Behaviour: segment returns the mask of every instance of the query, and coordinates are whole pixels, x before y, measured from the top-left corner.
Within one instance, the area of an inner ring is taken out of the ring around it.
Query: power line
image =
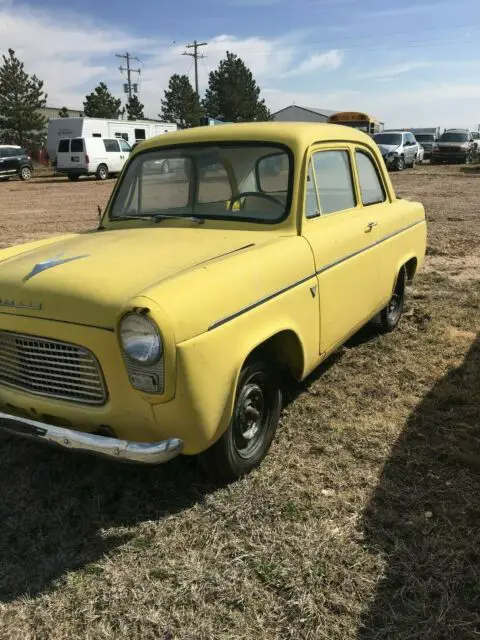
[[[207,57],[198,53],[198,48],[204,46],[208,44],[207,42],[202,42],[200,43],[195,40],[193,44],[186,45],[186,49],[193,49],[193,53],[186,51],[181,55],[191,56],[194,60],[195,68],[195,90],[198,96],[199,94],[198,68],[198,60]]]
[[[125,54],[115,54],[116,57],[126,60],[126,67],[119,66],[120,72],[127,71],[127,83],[124,85],[125,93],[129,93],[128,94],[130,102],[132,98],[132,85],[133,87],[133,92],[136,93],[138,92],[138,84],[131,82],[131,74],[136,72],[140,76],[141,72],[141,68],[135,69],[130,69],[130,61],[135,60],[141,64],[141,60],[137,57],[132,57],[128,52]]]

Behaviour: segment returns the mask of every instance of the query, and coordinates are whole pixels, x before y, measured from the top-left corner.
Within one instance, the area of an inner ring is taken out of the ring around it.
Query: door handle
[[[365,230],[365,233],[368,233],[372,231],[374,227],[378,226],[378,223],[375,221],[369,222]]]

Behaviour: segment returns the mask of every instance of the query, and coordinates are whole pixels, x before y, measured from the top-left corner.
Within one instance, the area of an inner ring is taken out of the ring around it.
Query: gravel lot
[[[480,634],[480,333],[480,172],[478,167],[422,167],[392,176],[398,195],[425,203],[429,226],[427,263],[408,293],[408,307],[397,331],[379,337],[372,328],[365,328],[302,384],[288,389],[281,424],[270,453],[259,470],[228,488],[213,487],[192,459],[178,458],[162,468],[145,469],[59,452],[0,435],[0,638],[7,640],[127,639],[164,640],[222,639],[243,640],[472,640]],[[0,184],[0,246],[96,226],[96,204],[104,206],[114,182],[40,180]]]
[[[64,177],[46,178],[35,178],[28,182],[13,179],[7,182],[0,182],[0,249],[15,243],[21,243],[62,233],[79,231],[94,227],[97,221],[97,205],[104,207],[107,202],[115,181],[111,179],[101,183],[94,178],[83,179],[73,184]]]

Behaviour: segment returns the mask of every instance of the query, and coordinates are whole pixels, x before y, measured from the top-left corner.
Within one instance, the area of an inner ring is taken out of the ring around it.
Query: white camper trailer
[[[155,122],[142,120],[131,121],[83,117],[73,117],[71,118],[53,118],[49,121],[47,141],[47,150],[51,161],[55,162],[60,140],[68,138],[105,138],[109,139],[116,138],[125,140],[132,146],[136,143],[152,137],[177,130],[177,125],[172,123]]]

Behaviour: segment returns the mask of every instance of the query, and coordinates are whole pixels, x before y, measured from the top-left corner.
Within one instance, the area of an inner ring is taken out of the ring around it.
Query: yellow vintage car
[[[135,149],[115,187],[98,229],[0,250],[0,430],[73,449],[141,463],[162,463],[180,454],[201,454],[213,476],[231,482],[257,466],[270,448],[282,407],[281,375],[284,370],[301,381],[350,336],[373,318],[384,331],[393,331],[402,314],[406,286],[423,262],[426,243],[425,212],[421,204],[397,198],[376,144],[364,133],[343,126],[293,123],[253,123],[189,129],[146,141]]]

